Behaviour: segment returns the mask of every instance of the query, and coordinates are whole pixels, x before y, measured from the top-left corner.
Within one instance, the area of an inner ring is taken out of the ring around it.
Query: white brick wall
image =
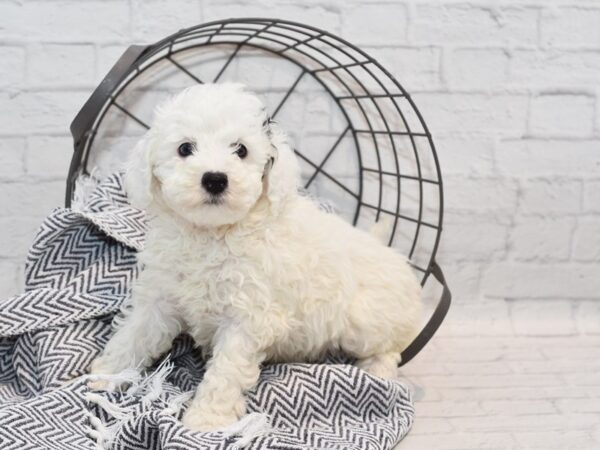
[[[153,42],[181,28],[201,22],[237,16],[276,17],[299,21],[329,30],[358,45],[377,58],[410,91],[434,135],[445,180],[446,208],[445,227],[439,258],[456,299],[440,336],[401,372],[414,387],[418,416],[410,436],[400,445],[401,449],[561,448],[600,449],[600,390],[598,386],[600,319],[600,0],[107,0],[0,0],[0,299],[22,290],[24,257],[41,218],[63,202],[65,178],[71,154],[69,124],[89,94],[129,44]]]
[[[374,0],[365,2],[267,0],[87,1],[22,1],[0,1],[0,122],[1,256],[3,291],[12,293],[19,289],[16,270],[26,252],[37,222],[62,200],[64,180],[70,156],[69,123],[90,92],[129,43],[150,42],[193,23],[233,16],[274,16],[306,22],[336,32],[366,49],[388,67],[413,95],[435,136],[446,181],[447,217],[440,257],[461,304],[490,299],[524,299],[548,296],[568,299],[600,299],[600,201],[600,3],[591,0],[415,1]]]
[[[584,138],[594,136],[595,101],[595,96],[580,94],[557,94],[551,93],[534,96],[531,100],[529,131],[532,136],[541,137],[563,137]]]

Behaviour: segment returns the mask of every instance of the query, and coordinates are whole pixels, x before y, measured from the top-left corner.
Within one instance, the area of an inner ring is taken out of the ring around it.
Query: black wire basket
[[[412,359],[431,338],[443,320],[450,304],[451,295],[442,272],[435,259],[441,235],[443,212],[443,182],[433,140],[425,122],[409,94],[377,61],[345,40],[317,28],[284,20],[257,18],[243,18],[211,22],[182,30],[152,45],[128,47],[71,123],[74,152],[67,180],[66,205],[70,206],[78,177],[97,171],[110,173],[119,169],[136,141],[149,127],[154,107],[163,99],[193,83],[241,81],[264,98],[271,114],[291,136],[301,165],[304,187],[320,199],[328,199],[333,207],[353,225],[366,228],[385,217],[389,222],[387,242],[408,256],[414,269],[420,273],[423,286],[432,274],[441,287],[441,294],[431,317],[419,335],[402,354],[402,365]]]

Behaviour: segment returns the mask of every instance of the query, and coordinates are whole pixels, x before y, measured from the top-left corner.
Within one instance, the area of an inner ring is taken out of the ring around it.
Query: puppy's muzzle
[[[228,178],[226,174],[221,172],[207,172],[202,176],[201,183],[204,189],[210,194],[215,196],[223,193],[226,189],[228,185]]]

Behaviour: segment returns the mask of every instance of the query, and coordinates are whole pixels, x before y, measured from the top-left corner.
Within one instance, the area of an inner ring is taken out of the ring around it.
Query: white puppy
[[[144,267],[131,295],[132,308],[91,369],[94,374],[115,373],[127,368],[146,366],[170,348],[173,339],[184,330],[211,356],[204,378],[182,421],[193,430],[213,430],[233,423],[245,413],[244,393],[256,384],[262,362],[315,360],[328,350],[341,350],[359,359],[358,365],[371,373],[382,377],[393,377],[403,349],[416,334],[420,311],[420,285],[403,256],[332,214],[321,211],[312,201],[298,194],[299,173],[296,158],[283,133],[269,119],[261,100],[236,83],[190,87],[157,109],[153,125],[136,148],[125,180],[132,205],[146,209],[150,218],[145,248],[138,257]]]

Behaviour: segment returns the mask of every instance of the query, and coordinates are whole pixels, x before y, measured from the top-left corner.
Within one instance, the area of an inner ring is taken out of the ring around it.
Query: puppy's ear
[[[125,175],[125,189],[127,193],[130,204],[139,209],[147,209],[153,200],[153,178],[151,160],[151,133],[149,130],[135,146],[128,160]]]
[[[296,195],[299,181],[299,169],[297,160],[293,150],[289,144],[286,135],[279,128],[277,124],[269,121],[266,125],[266,131],[270,139],[272,148],[271,159],[267,161],[265,172],[266,194],[271,206],[272,213],[278,213],[290,196]]]

